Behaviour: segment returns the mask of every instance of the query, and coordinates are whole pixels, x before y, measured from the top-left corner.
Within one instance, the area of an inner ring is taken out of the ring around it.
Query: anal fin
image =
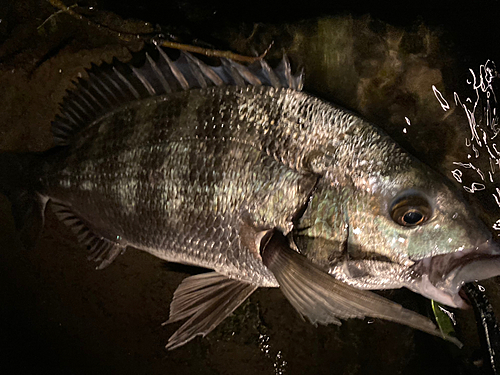
[[[204,336],[209,333],[228,316],[256,290],[257,286],[237,280],[231,279],[216,272],[210,272],[189,277],[183,280],[175,292],[170,308],[170,317],[166,324],[189,318],[169,339],[166,348],[170,350],[183,345],[198,335]]]
[[[103,269],[112,263],[117,256],[124,252],[126,245],[100,235],[90,228],[90,225],[88,224],[76,214],[72,211],[71,207],[58,203],[53,202],[51,206],[56,216],[73,231],[78,238],[79,242],[87,246],[89,251],[87,259],[92,260],[99,263],[96,269]]]

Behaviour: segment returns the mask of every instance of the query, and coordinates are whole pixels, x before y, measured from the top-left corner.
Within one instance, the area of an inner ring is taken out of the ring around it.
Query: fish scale
[[[111,233],[120,237],[121,242],[149,252],[163,259],[208,267],[232,277],[244,280],[260,286],[278,286],[274,276],[263,266],[258,254],[254,254],[239,241],[240,213],[247,213],[247,219],[263,228],[279,228],[287,234],[291,228],[291,217],[307,200],[317,177],[298,173],[277,160],[278,142],[261,140],[256,136],[260,130],[246,131],[253,125],[264,127],[268,123],[256,119],[253,111],[247,111],[243,118],[237,110],[223,112],[213,100],[201,100],[208,95],[202,90],[189,92],[189,99],[181,98],[180,102],[188,108],[196,102],[198,118],[194,120],[186,111],[168,110],[178,105],[177,98],[156,98],[148,103],[135,104],[137,108],[126,108],[100,119],[83,130],[69,157],[60,163],[52,163],[50,172],[45,179],[46,194],[59,202],[71,200],[71,207],[77,215],[103,235]],[[90,175],[95,182],[91,190],[81,180],[88,181]],[[206,112],[202,105],[219,115],[206,117]],[[220,221],[217,227],[207,226],[207,221]],[[93,169],[88,170],[89,158],[96,161]],[[173,129],[170,137],[166,136],[168,125]],[[228,102],[219,96],[221,104],[227,107]],[[248,266],[256,272],[245,275]],[[153,123],[168,124],[162,127],[153,127]],[[113,124],[119,124],[120,135]],[[94,207],[100,207],[99,214],[95,212]],[[227,94],[228,88],[218,89]],[[86,173],[83,177],[80,171],[86,169]],[[267,131],[268,138],[275,136]],[[281,95],[288,95],[284,89]],[[146,126],[138,126],[139,121]],[[257,144],[265,144],[257,149]]]

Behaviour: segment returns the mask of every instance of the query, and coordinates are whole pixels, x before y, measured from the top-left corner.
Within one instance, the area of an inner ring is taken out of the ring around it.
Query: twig
[[[71,5],[73,6],[67,7],[67,9],[60,9],[56,12],[52,14],[46,19],[44,21],[41,25],[37,27],[37,31],[39,31],[43,28],[46,23],[50,21],[56,16],[61,13],[71,11],[71,8],[78,6],[75,4]]]
[[[251,63],[262,59],[267,55],[274,42],[260,55],[256,57],[247,56],[234,53],[230,51],[215,50],[191,45],[162,40],[158,43],[165,47],[201,54],[207,56],[214,57],[227,58],[238,61]],[[68,7],[59,0],[48,0],[50,4],[59,10],[42,23],[39,28],[43,26],[49,19],[58,14],[64,12],[78,19],[86,22],[100,28],[104,26],[92,21],[80,14],[72,10],[77,4]],[[145,41],[146,38],[139,36],[140,35],[113,30],[106,26],[107,31],[113,34],[118,38],[127,41],[137,40],[137,38],[141,38]]]
[[[246,62],[251,63],[263,59],[267,54],[271,47],[272,47],[273,43],[260,55],[256,57],[247,56],[234,53],[230,51],[215,50],[191,45],[168,41],[161,41],[160,44],[165,47],[196,53],[211,57],[227,58],[236,61]]]
[[[49,0],[50,3],[55,7],[59,9],[59,10],[56,14],[63,12],[65,12],[80,20],[84,20],[83,16],[75,12],[71,9],[77,6],[77,4],[74,4],[68,7],[63,3],[59,0]]]

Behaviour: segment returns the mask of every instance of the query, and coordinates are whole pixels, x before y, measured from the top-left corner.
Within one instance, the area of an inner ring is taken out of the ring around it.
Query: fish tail
[[[16,227],[20,235],[20,239],[26,249],[30,249],[34,248],[44,224],[44,212],[47,199],[40,193],[39,179],[39,175],[41,155],[37,153],[26,153],[22,154],[12,153],[2,153],[0,156],[0,192],[8,198],[11,203],[11,207]]]

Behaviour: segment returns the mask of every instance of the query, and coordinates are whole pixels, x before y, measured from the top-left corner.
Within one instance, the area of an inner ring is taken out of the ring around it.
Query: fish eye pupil
[[[391,205],[390,214],[394,222],[400,225],[409,227],[423,224],[429,220],[432,216],[432,209],[428,200],[423,196],[415,194],[406,195],[396,199]]]
[[[403,216],[402,220],[404,224],[409,225],[415,225],[419,223],[423,218],[423,216],[420,212],[416,211],[409,211]]]

